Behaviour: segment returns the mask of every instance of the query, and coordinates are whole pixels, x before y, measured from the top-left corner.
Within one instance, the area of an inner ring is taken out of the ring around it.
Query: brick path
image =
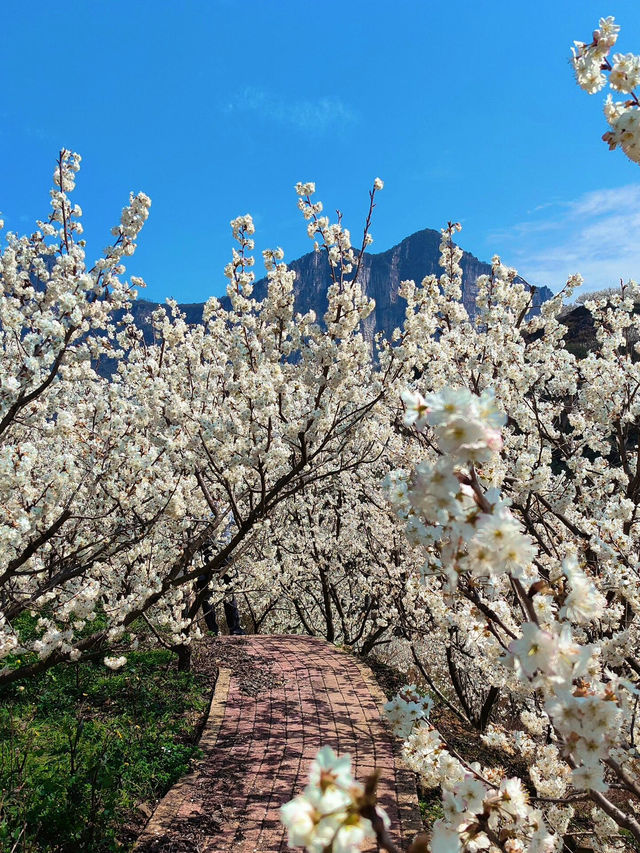
[[[350,655],[321,640],[308,636],[258,636],[221,638],[211,644],[221,667],[208,721],[201,742],[203,757],[194,771],[174,786],[157,808],[136,848],[143,853],[193,851],[197,853],[241,853],[290,851],[278,815],[279,807],[305,788],[310,763],[321,746],[330,745],[340,754],[351,753],[356,778],[361,780],[376,768],[381,771],[380,800],[391,818],[394,838],[405,845],[421,828],[413,775],[394,760],[394,744],[379,711],[385,699],[370,670]]]

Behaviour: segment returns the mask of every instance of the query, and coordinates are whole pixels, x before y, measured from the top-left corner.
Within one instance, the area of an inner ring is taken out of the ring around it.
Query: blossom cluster
[[[365,788],[353,778],[351,771],[351,759],[349,755],[338,757],[330,747],[323,747],[310,766],[309,782],[303,793],[281,807],[281,819],[288,831],[289,845],[302,846],[310,853],[322,853],[329,849],[336,853],[355,853],[360,850],[363,842],[377,837],[371,821],[360,813],[365,801]],[[377,816],[385,826],[389,826],[388,816],[380,806],[375,806]]]
[[[406,739],[419,721],[428,719],[434,702],[428,694],[420,692],[414,684],[406,686],[391,700],[385,704],[384,709],[389,723],[398,736]]]
[[[619,146],[630,160],[640,163],[640,104],[634,91],[640,83],[640,56],[630,53],[626,54],[616,53],[609,59],[610,51],[616,43],[620,29],[613,17],[601,18],[590,43],[576,41],[572,50],[572,62],[578,85],[589,94],[597,93],[607,85],[607,72],[609,85],[614,93],[628,96],[622,100],[615,100],[611,93],[607,97],[604,108],[605,117],[611,129],[602,136],[612,150]]]

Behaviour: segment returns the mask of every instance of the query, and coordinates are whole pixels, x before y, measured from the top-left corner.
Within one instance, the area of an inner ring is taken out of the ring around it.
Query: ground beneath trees
[[[395,755],[396,746],[380,713],[385,699],[370,670],[350,655],[317,638],[294,636],[220,637],[210,642],[211,658],[220,668],[211,710],[200,744],[204,755],[195,770],[176,785],[159,804],[136,848],[137,853],[241,853],[289,851],[279,817],[279,807],[305,788],[310,763],[321,746],[329,745],[342,754],[351,753],[356,778],[363,779],[376,768],[381,771],[380,801],[390,816],[396,842],[407,842],[421,827],[413,774],[404,769]]]

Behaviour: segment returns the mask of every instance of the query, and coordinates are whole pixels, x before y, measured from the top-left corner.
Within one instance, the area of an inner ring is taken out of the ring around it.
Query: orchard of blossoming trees
[[[172,647],[186,666],[203,598],[223,592],[221,577],[233,565],[238,596],[256,630],[312,632],[366,653],[379,648],[400,670],[419,672],[429,693],[409,687],[387,707],[423,788],[441,788],[443,814],[429,839],[416,839],[413,851],[555,851],[586,839],[594,850],[615,851],[640,843],[639,727],[640,493],[640,386],[638,284],[585,304],[596,324],[598,347],[580,361],[564,348],[559,313],[581,279],[578,275],[534,317],[528,313],[532,294],[497,257],[478,285],[477,313],[471,318],[463,305],[456,223],[442,234],[442,275],[402,283],[407,315],[401,329],[369,346],[360,330],[373,305],[362,292],[357,275],[380,180],[375,180],[361,249],[353,250],[348,230],[324,216],[311,183],[297,185],[298,203],[318,250],[327,252],[332,274],[325,317],[295,313],[292,274],[279,249],[263,253],[269,282],[265,300],[252,299],[253,223],[248,215],[231,222],[237,246],[226,270],[230,308],[209,299],[201,325],[188,326],[174,303],[153,314],[154,343],[148,346],[126,310],[142,281],[123,282],[125,259],[133,253],[151,202],[142,193],[130,199],[108,249],[92,267],[86,262],[79,208],[70,201],[80,157],[64,150],[55,168],[51,215],[29,236],[6,235],[0,263],[0,334],[3,362],[0,392],[1,684],[24,680],[56,664],[98,657],[118,669],[142,633]],[[398,849],[371,789],[352,780],[348,758],[321,751],[304,794],[282,808],[291,843],[315,851],[353,851],[374,834],[385,850]],[[640,142],[639,106],[632,91],[640,76],[640,57],[608,54],[618,37],[613,19],[604,19],[589,45],[576,44],[574,63],[579,84],[594,93],[607,81],[629,99],[606,105],[607,141],[637,161]],[[529,769],[520,777],[509,776],[499,763],[483,766],[454,748],[428,720],[432,700],[439,702],[507,762]],[[116,366],[110,379],[96,371],[104,357]]]

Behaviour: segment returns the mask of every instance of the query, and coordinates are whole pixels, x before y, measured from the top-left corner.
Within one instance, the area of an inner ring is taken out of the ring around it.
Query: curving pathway
[[[386,700],[368,667],[321,639],[299,636],[257,636],[223,637],[211,642],[211,652],[217,659],[220,669],[209,717],[200,744],[204,754],[194,771],[172,788],[156,809],[136,848],[139,853],[229,853],[272,853],[290,850],[278,814],[280,806],[304,789],[310,763],[321,746],[330,745],[340,754],[351,753],[356,778],[362,780],[376,768],[382,772],[378,797],[391,818],[394,838],[406,844],[421,828],[413,774],[403,768],[394,756],[394,742],[381,715],[381,706]]]

